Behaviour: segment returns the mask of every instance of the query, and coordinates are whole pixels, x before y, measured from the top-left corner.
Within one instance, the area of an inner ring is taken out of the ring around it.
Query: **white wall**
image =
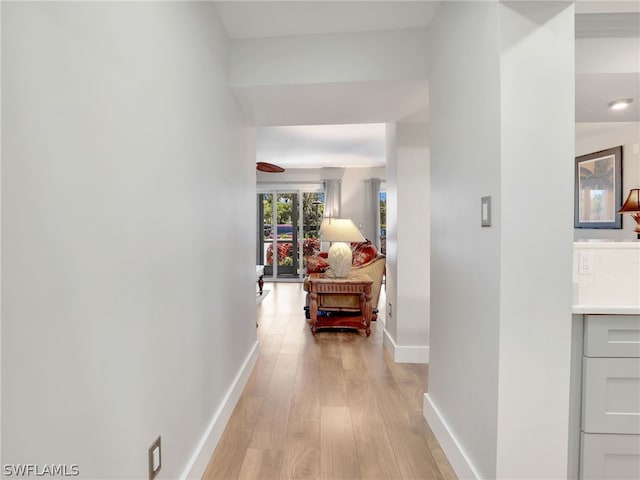
[[[576,125],[576,138],[575,157],[622,145],[623,149],[623,174],[622,203],[626,198],[631,188],[640,188],[640,122],[631,123],[580,123]],[[586,229],[578,228],[574,229],[574,236],[575,240],[590,239],[633,240],[637,238],[634,229],[636,224],[629,214],[625,214],[622,218],[623,229]]]
[[[482,478],[496,478],[497,428],[500,237],[501,224],[497,221],[492,228],[480,228],[480,196],[494,195],[494,216],[499,219],[500,163],[498,4],[492,2],[442,3],[433,21],[430,42],[430,104],[431,220],[431,280],[429,396]]]
[[[258,126],[368,123],[383,123],[411,118],[426,118],[427,94],[426,78],[428,61],[423,46],[426,40],[426,28],[399,30],[302,35],[268,38],[234,39],[231,43],[230,68],[230,83],[248,118]]]
[[[178,478],[223,403],[232,383],[256,344],[253,263],[255,244],[255,167],[247,152],[249,132],[227,85],[225,34],[211,3],[136,2],[2,3],[2,254],[2,431],[3,463],[78,464],[81,478],[147,478],[147,449],[158,435],[162,435],[163,467],[158,478]]]
[[[380,81],[402,79],[424,79],[427,75],[428,60],[425,56],[422,46],[426,40],[427,30],[418,28],[402,30],[321,34],[274,38],[236,39],[231,42],[230,83],[235,87],[260,85],[303,84],[368,81]]]
[[[385,331],[385,338],[393,339],[397,338],[397,321],[393,311],[397,304],[398,252],[398,191],[397,186],[398,182],[397,173],[397,126],[394,122],[386,125],[386,143],[387,175],[386,182],[387,198],[386,213],[387,219],[386,256],[386,278],[385,291],[387,304],[386,308]]]
[[[341,214],[343,218],[351,218],[359,228],[364,236],[373,241],[375,240],[373,223],[369,217],[370,213],[367,204],[369,184],[368,180],[372,178],[377,178],[384,181],[386,176],[385,167],[379,167],[377,168],[346,168],[342,179]]]
[[[638,56],[638,38],[628,37],[630,38],[580,38],[575,40],[575,68],[577,74],[605,74],[613,72],[622,73],[636,73],[640,71],[640,59]],[[615,55],[610,54],[615,51]]]
[[[550,479],[564,478],[567,473],[572,302],[573,208],[573,166],[567,160],[574,151],[575,86],[574,61],[575,57],[574,6],[568,2],[531,3],[505,2],[500,7],[501,60],[500,65],[501,117],[500,188],[498,220],[500,224],[500,296],[497,478]],[[540,185],[540,194],[522,195]]]
[[[572,201],[573,175],[570,159],[574,149],[574,10],[568,3],[504,2],[443,2],[432,24],[430,81],[431,121],[431,339],[429,389],[425,399],[425,414],[461,477],[498,478],[562,478],[566,476],[571,332]],[[492,227],[481,228],[480,198],[492,195]],[[533,185],[544,185],[544,195],[522,195]],[[438,47],[447,44],[446,52]]]
[[[389,328],[385,332],[385,345],[396,362],[409,363],[429,363],[429,294],[430,288],[429,237],[429,159],[427,123],[403,123],[396,124],[395,142],[390,148],[395,148],[394,161],[388,166],[388,170],[393,169],[394,215],[394,235],[396,247],[390,255],[388,265],[395,273],[388,278],[387,287],[394,295],[387,301],[392,303],[391,316],[387,307],[387,318],[394,318],[390,323],[394,328],[394,333]]]

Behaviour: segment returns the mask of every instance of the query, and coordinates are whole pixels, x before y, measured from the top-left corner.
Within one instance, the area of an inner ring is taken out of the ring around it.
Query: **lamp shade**
[[[318,231],[318,235],[321,236],[324,230],[331,221],[336,220],[332,217],[324,217],[322,220],[321,224]]]
[[[357,227],[352,220],[348,219],[331,218],[329,219],[324,219],[320,228],[320,237],[323,242],[363,242],[365,239]]]
[[[622,207],[619,211],[619,213],[630,212],[640,212],[640,187],[635,189],[631,189],[629,193],[628,197]]]

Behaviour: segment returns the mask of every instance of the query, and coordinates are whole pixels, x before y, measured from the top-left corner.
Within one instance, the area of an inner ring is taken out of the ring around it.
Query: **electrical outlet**
[[[579,274],[593,274],[594,265],[594,258],[593,253],[589,252],[579,252]]]
[[[149,480],[153,480],[160,470],[162,462],[161,449],[161,437],[159,436],[151,446],[148,451],[149,476]]]
[[[391,316],[392,316],[392,304],[390,301],[388,304],[388,315]]]

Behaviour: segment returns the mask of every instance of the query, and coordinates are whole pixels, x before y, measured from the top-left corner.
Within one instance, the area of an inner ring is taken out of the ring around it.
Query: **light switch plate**
[[[491,227],[491,196],[486,196],[481,198],[481,227]]]
[[[162,465],[161,440],[160,435],[151,446],[148,451],[149,480],[153,480],[160,470]]]

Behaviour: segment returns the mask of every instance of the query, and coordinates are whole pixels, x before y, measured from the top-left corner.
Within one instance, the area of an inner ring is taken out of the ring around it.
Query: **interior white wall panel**
[[[255,230],[255,166],[247,151],[248,128],[226,82],[227,39],[211,2],[15,2],[2,4],[2,333],[2,463],[77,464],[81,478],[147,478],[147,448],[161,434],[163,463],[159,478],[178,478],[255,344],[254,268]]]

